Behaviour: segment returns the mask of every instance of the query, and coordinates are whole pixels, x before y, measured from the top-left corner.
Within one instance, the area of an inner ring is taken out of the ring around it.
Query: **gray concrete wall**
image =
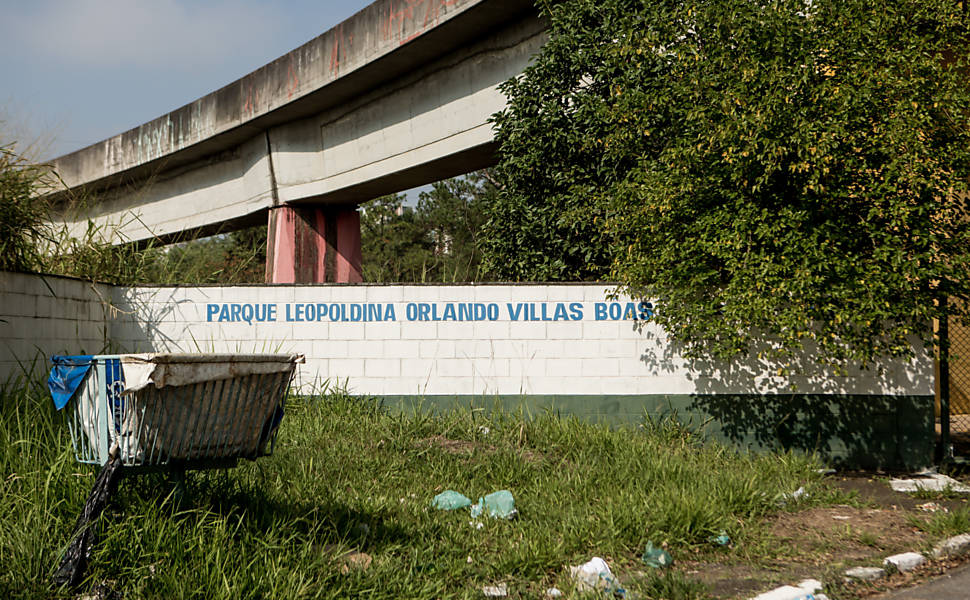
[[[108,347],[106,308],[111,296],[111,287],[58,276],[43,276],[0,271],[0,384],[21,376],[38,378],[45,377],[49,367],[48,357],[59,354],[90,354],[102,352]]]
[[[545,38],[529,0],[378,0],[337,27],[234,83],[147,124],[52,161],[64,184],[78,192],[97,194],[97,203],[63,208],[63,220],[79,230],[93,215],[117,241],[171,236],[183,231],[210,232],[221,225],[231,228],[281,202],[356,202],[484,167],[492,161],[492,133],[485,121],[505,103],[496,85],[520,72]]]

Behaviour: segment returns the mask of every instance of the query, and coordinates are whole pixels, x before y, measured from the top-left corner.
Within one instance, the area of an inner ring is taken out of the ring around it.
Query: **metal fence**
[[[952,455],[970,460],[970,327],[961,324],[958,319],[950,319],[948,324],[940,327],[939,334],[949,340],[947,354],[938,364],[938,387],[937,392],[942,447],[944,458],[948,458],[950,449],[946,446],[952,446]]]

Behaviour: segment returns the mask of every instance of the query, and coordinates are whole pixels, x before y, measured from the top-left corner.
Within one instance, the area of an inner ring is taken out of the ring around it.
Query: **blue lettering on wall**
[[[583,308],[582,304],[578,302],[570,303],[570,315],[572,320],[583,320]]]
[[[641,302],[638,304],[631,302],[623,303],[613,302],[607,303],[603,302],[599,302],[594,304],[594,317],[596,321],[611,320],[615,321],[624,320],[649,320],[653,315],[653,305],[649,302]]]
[[[244,322],[251,324],[255,321],[261,322],[276,321],[276,312],[277,308],[275,304],[226,303],[222,304],[210,304],[206,304],[206,320],[210,322]]]
[[[286,303],[281,312],[287,322],[354,322],[397,321],[394,303]],[[500,305],[495,303],[450,302],[436,303],[420,303],[412,302],[405,305],[404,317],[409,321],[498,321],[501,315]],[[544,322],[559,321],[580,321],[586,318],[584,302],[507,302],[506,307],[508,319],[515,322],[528,321]],[[209,322],[239,322],[248,323],[277,321],[278,305],[262,303],[207,303],[205,307],[205,320]],[[592,305],[592,318],[598,321],[618,321],[623,320],[648,321],[654,316],[655,309],[651,301],[633,302],[597,302]]]
[[[441,304],[421,303],[408,303],[405,308],[405,316],[408,321],[496,321],[499,317],[499,306],[495,303],[445,303]],[[393,316],[393,306],[389,304],[387,309]]]

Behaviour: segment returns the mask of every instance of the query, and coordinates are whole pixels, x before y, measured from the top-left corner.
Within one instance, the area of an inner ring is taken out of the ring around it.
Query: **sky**
[[[373,0],[289,0],[276,2],[252,0],[0,0],[0,144],[16,143],[18,149],[37,161],[53,158],[121,133],[169,112],[235,80],[325,32],[369,4]]]

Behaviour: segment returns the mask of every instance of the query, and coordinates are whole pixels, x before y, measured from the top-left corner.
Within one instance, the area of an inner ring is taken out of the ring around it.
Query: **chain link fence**
[[[958,319],[951,319],[944,332],[949,338],[949,352],[948,369],[940,369],[938,364],[938,382],[937,399],[941,427],[949,423],[949,442],[952,446],[954,456],[966,458],[970,458],[970,328],[961,324]],[[946,386],[949,393],[948,404],[943,393],[942,386]],[[941,414],[948,408],[949,415]]]

